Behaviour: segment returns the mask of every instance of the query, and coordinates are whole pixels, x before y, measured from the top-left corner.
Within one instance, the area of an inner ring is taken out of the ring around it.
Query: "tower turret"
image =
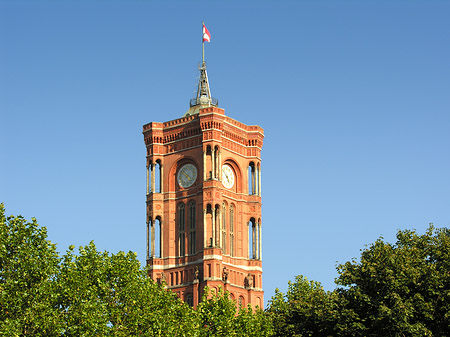
[[[193,307],[197,307],[206,286],[215,291],[222,287],[239,304],[263,307],[262,270],[261,174],[261,153],[264,135],[263,129],[256,125],[247,125],[225,115],[225,111],[217,106],[219,102],[211,96],[204,57],[199,68],[200,74],[196,97],[190,100],[190,108],[184,117],[162,123],[152,122],[143,126],[144,141],[146,146],[147,178],[146,196],[147,214],[147,258],[148,276],[164,285]],[[203,40],[209,42],[210,34],[203,25]]]
[[[211,106],[218,107],[218,100],[212,97],[210,90],[209,83],[206,66],[206,62],[204,60],[199,67],[200,75],[197,88],[197,92],[196,96],[190,100],[190,109],[186,112],[185,116],[193,115],[194,114],[198,114],[200,108],[211,107]]]

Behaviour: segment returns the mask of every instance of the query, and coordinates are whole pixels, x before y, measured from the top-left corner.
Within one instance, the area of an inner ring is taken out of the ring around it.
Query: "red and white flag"
[[[206,42],[210,42],[211,38],[210,32],[208,30],[204,24],[203,25],[203,42],[208,41]]]

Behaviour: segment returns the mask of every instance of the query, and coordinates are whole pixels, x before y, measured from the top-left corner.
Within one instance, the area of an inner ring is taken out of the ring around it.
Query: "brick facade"
[[[262,273],[261,218],[260,157],[264,134],[262,127],[246,125],[226,116],[223,109],[216,107],[204,107],[194,114],[163,123],[153,122],[142,126],[147,153],[147,262],[150,277],[158,282],[165,281],[167,287],[177,293],[179,297],[196,307],[206,286],[214,290],[223,287],[239,303],[263,307]]]

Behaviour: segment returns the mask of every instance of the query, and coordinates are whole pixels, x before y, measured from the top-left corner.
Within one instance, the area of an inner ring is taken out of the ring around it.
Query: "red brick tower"
[[[245,125],[225,115],[224,109],[218,108],[218,101],[211,97],[205,62],[199,67],[200,73],[197,96],[190,101],[190,108],[184,117],[162,123],[152,122],[143,126],[144,139],[147,150],[147,263],[150,277],[158,282],[165,281],[166,286],[195,308],[205,286],[217,290],[219,286],[230,292],[232,298],[241,304],[263,307],[261,224],[261,162],[260,155],[264,136],[262,127]]]

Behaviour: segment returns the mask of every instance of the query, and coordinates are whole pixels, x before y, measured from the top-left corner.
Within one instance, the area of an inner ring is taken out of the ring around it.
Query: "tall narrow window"
[[[248,167],[248,193],[249,195],[253,195],[256,194],[256,175],[255,164],[252,162],[251,161]]]
[[[184,257],[185,253],[185,204],[183,203],[179,205],[178,214],[179,244],[179,255]]]
[[[256,259],[257,257],[256,252],[257,236],[256,238],[257,234],[256,222],[254,218],[251,218],[249,224],[249,233],[248,231],[249,239],[249,258],[252,259]]]
[[[152,231],[152,256],[157,257],[155,258],[160,258],[162,257],[161,236],[161,229],[162,231],[161,224],[161,220],[159,216],[154,220],[154,223]]]
[[[226,205],[224,202],[222,205],[222,222],[221,227],[222,245],[222,253],[225,254],[227,253],[226,248],[226,226],[227,210]]]
[[[159,193],[162,191],[161,186],[161,161],[158,159],[155,164],[155,177],[154,181],[155,183],[154,192]]]
[[[209,180],[213,178],[213,151],[211,147],[211,146],[208,145],[206,149],[206,151],[204,155],[204,180]]]
[[[234,205],[230,205],[230,209],[229,213],[230,217],[229,219],[230,235],[230,256],[234,256]]]
[[[191,307],[193,307],[193,295],[191,294],[189,294],[185,296],[185,302]]]
[[[258,163],[257,168],[257,174],[256,178],[257,184],[257,195],[261,196],[261,168],[260,163]]]
[[[196,206],[194,202],[191,202],[189,206],[189,243],[188,241],[189,249],[189,254],[195,254],[196,252]]]

